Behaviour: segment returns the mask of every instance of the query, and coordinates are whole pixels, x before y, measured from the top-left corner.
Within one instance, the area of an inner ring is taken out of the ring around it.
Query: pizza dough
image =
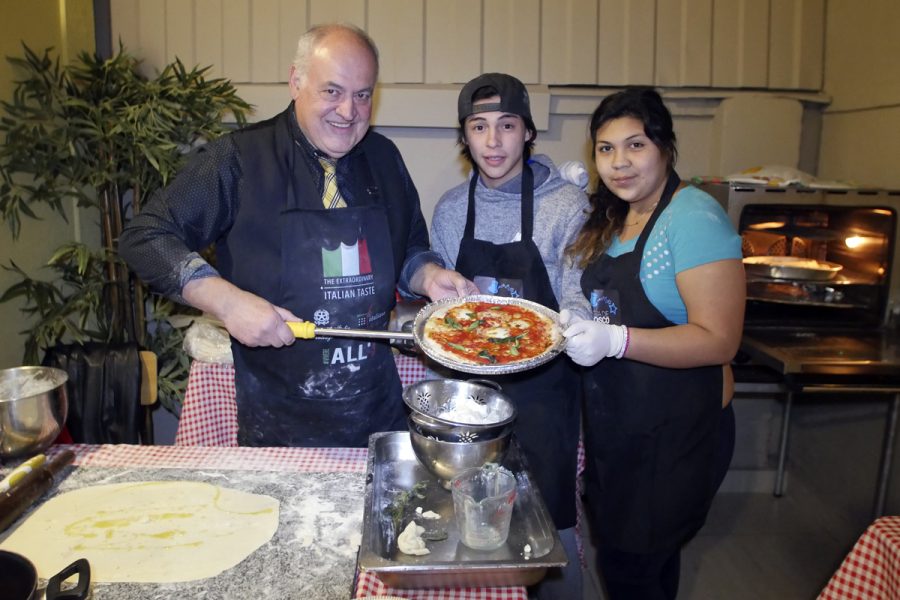
[[[425,349],[446,362],[476,365],[499,365],[512,364],[536,358],[552,350],[561,338],[559,328],[553,319],[531,308],[514,304],[497,304],[481,301],[472,301],[459,304],[449,304],[434,311],[424,325],[423,343],[428,345]]]
[[[201,482],[181,481],[155,481],[92,486],[68,492],[50,499],[33,513],[0,545],[0,549],[26,555],[35,565],[41,578],[47,579],[78,558],[87,558],[91,566],[92,580],[103,582],[181,582],[212,577],[236,565],[269,540],[278,528],[279,501],[269,496],[248,493]]]
[[[426,555],[430,553],[421,535],[425,532],[425,528],[416,524],[415,521],[410,521],[408,525],[398,537],[397,542],[400,552],[411,555]]]

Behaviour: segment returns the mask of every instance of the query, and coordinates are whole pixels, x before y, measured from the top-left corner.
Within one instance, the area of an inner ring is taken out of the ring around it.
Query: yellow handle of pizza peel
[[[315,336],[315,323],[306,321],[298,322],[288,321],[286,323],[296,338],[303,339],[313,339]]]

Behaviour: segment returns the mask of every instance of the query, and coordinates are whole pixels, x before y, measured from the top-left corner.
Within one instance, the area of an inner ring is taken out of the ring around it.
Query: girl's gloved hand
[[[560,323],[564,328],[563,335],[567,340],[565,351],[576,364],[583,366],[593,366],[605,358],[618,356],[624,348],[626,337],[626,327],[621,325],[611,325],[586,319],[563,308],[560,314]]]

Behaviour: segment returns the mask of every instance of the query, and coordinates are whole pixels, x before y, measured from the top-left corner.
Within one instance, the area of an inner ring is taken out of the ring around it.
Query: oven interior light
[[[884,238],[878,237],[854,235],[845,238],[844,242],[847,248],[854,249],[874,245],[881,244]]]

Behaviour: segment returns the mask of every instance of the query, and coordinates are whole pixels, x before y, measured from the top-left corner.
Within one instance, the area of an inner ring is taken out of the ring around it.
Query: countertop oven
[[[900,215],[900,191],[777,188],[739,184],[705,184],[700,186],[719,200],[741,234],[747,281],[747,301],[742,349],[735,361],[736,394],[781,393],[785,400],[774,494],[782,495],[791,410],[796,393],[837,393],[850,398],[860,394],[878,394],[890,400],[874,512],[883,513],[900,410],[900,343],[897,336],[900,313],[900,245],[898,241],[898,219]]]

